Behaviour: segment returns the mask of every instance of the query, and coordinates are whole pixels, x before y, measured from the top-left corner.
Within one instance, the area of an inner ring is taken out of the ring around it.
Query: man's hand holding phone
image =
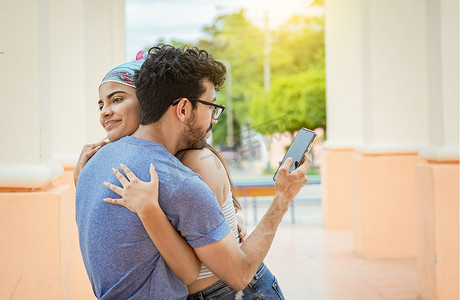
[[[305,128],[301,128],[298,132],[283,159],[281,164],[283,164],[288,157],[291,157],[293,160],[293,164],[291,164],[290,170],[291,172],[300,166],[306,157],[305,155],[308,154],[311,149],[313,144],[316,139],[317,134],[313,131]],[[273,176],[273,180],[276,181],[276,179],[279,169],[278,169]]]
[[[316,138],[316,133],[313,131],[305,128],[301,128],[294,139],[282,161],[281,165],[275,173],[273,179],[275,182],[275,200],[280,201],[283,205],[283,209],[287,210],[291,202],[308,180],[306,172],[312,160],[307,156]]]
[[[278,174],[275,183],[275,200],[280,202],[287,211],[290,203],[298,193],[308,180],[306,173],[311,161],[306,155],[305,158],[298,168],[291,172],[289,170],[294,163],[294,159],[290,157],[287,158],[282,166],[278,170]]]

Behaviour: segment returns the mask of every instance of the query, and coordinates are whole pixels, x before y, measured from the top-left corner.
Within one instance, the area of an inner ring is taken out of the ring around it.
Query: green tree
[[[325,128],[326,121],[324,55],[324,19],[320,17],[294,16],[278,30],[272,33],[273,39],[273,46],[270,56],[272,79],[271,90],[267,92],[255,89],[251,94],[252,100],[249,113],[253,128],[260,133],[267,134],[288,131],[292,133],[302,127],[314,128],[319,127]]]
[[[290,20],[283,25],[280,29],[272,33],[273,39],[273,45],[270,56],[271,70],[274,76],[283,76],[305,71],[311,68],[320,67],[324,67],[324,19],[319,17],[293,16]]]
[[[324,69],[311,69],[311,70],[283,77],[279,77],[273,81],[271,90],[267,93],[260,93],[259,96],[254,98],[250,107],[250,112],[253,128],[260,133],[265,134],[288,131],[292,133],[303,127],[311,128],[326,127],[325,86],[325,78]]]
[[[198,47],[205,49],[217,59],[224,62],[231,67],[232,84],[231,89],[233,108],[233,140],[238,144],[240,139],[241,125],[250,121],[255,130],[265,134],[269,134],[282,131],[294,131],[303,126],[311,128],[326,126],[324,64],[324,17],[294,16],[277,30],[270,32],[272,43],[270,55],[271,81],[271,90],[267,93],[264,88],[264,58],[265,36],[263,30],[253,24],[245,17],[244,9],[239,12],[218,16],[211,25],[207,26],[203,29],[206,37],[198,42]],[[227,136],[227,119],[228,113],[224,113],[219,122],[213,129],[213,140],[216,145],[226,144]],[[224,86],[218,96],[218,102],[228,105],[228,86]],[[315,0],[314,5],[320,7],[324,6],[324,0]],[[190,44],[181,41],[173,40],[173,45]]]
[[[263,55],[264,35],[262,30],[250,22],[244,15],[244,10],[235,13],[222,15],[216,18],[213,24],[204,28],[204,31],[207,37],[198,42],[198,46],[212,53],[213,57],[230,65],[232,80],[231,92],[233,107],[233,129],[234,133],[233,140],[238,144],[240,140],[241,124],[244,124],[247,117],[248,105],[250,98],[250,86],[263,86]],[[226,144],[227,130],[227,119],[228,113],[224,113],[219,122],[213,129],[213,140],[215,144]],[[227,92],[227,85],[218,94],[218,102],[228,105]]]

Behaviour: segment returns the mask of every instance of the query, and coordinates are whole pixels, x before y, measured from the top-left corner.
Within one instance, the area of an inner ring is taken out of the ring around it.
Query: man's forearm
[[[288,205],[279,204],[275,199],[269,207],[267,211],[257,226],[247,239],[242,245],[241,248],[246,254],[249,258],[254,259],[258,259],[262,255],[261,259],[260,264],[267,253],[271,245],[276,232],[279,225],[282,219],[288,208]],[[260,251],[253,251],[258,250]]]
[[[258,225],[243,244],[241,245],[241,249],[245,254],[247,262],[247,274],[249,274],[249,281],[256,272],[258,268],[265,258],[270,248],[279,225],[288,209],[289,205],[288,203],[279,203],[285,201],[277,201],[276,196],[275,197],[264,216]]]
[[[200,248],[195,248],[195,251],[201,261],[216,275],[236,290],[242,290],[250,281],[268,253],[277,229],[281,221],[289,206],[288,198],[279,196],[275,196],[275,198],[259,224],[244,243],[239,248],[235,242],[235,238],[231,232],[224,238],[220,241]]]
[[[293,172],[289,172],[289,168],[293,165],[293,159],[289,157],[279,170],[277,180],[275,184],[275,197],[266,213],[257,227],[240,248],[237,247],[234,237],[230,232],[220,241],[195,249],[196,254],[203,263],[221,279],[237,290],[241,290],[248,284],[267,254],[273,241],[277,229],[292,200],[308,180],[305,174],[308,166],[305,162]],[[222,257],[226,257],[223,261]]]

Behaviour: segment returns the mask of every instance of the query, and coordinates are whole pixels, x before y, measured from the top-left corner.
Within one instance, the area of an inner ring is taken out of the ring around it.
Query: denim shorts
[[[263,262],[249,284],[241,291],[237,291],[233,289],[225,283],[221,281],[219,281],[203,290],[199,292],[189,295],[187,299],[192,300],[219,299],[227,300],[228,299],[265,299],[274,300],[285,299],[276,279]]]

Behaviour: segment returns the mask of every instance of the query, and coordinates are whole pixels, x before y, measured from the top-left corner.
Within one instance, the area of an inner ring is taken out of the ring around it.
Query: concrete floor
[[[353,239],[351,231],[337,231],[327,230],[320,226],[304,225],[282,225],[279,229],[265,262],[278,279],[286,299],[345,300],[375,300],[379,299],[404,300],[417,300],[417,276],[415,259],[403,259],[371,260],[361,258],[353,253]]]
[[[299,299],[330,300],[375,300],[379,299],[400,300],[417,300],[417,272],[415,259],[386,259],[374,260],[364,259],[353,253],[353,236],[352,231],[344,230],[328,230],[323,227],[321,200],[321,185],[311,185],[304,188],[299,194],[294,203],[294,225],[292,221],[292,209],[289,210],[280,226],[270,251],[265,262],[277,278],[287,300]],[[240,213],[247,221],[249,231],[253,229],[265,211],[272,197],[262,197],[256,199],[247,199],[246,208]],[[254,200],[257,205],[254,210]]]

